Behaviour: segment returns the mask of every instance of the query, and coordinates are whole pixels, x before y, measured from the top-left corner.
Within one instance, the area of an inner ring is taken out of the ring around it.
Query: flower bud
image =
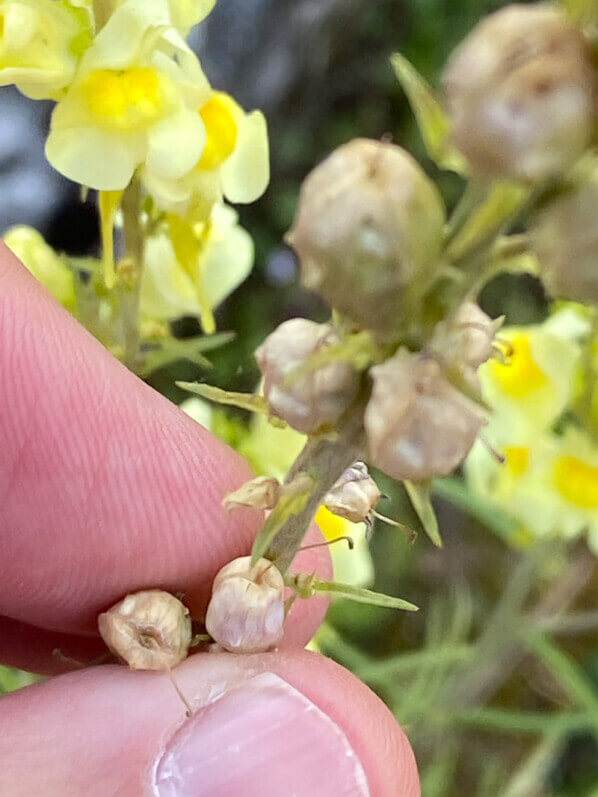
[[[587,179],[562,193],[538,212],[530,225],[531,244],[539,260],[541,271],[546,280],[548,289],[554,296],[583,301],[598,301],[598,228],[596,224],[596,210],[598,206],[598,168]]]
[[[324,499],[324,505],[329,511],[354,523],[368,522],[381,498],[381,492],[369,473],[366,464],[358,461],[349,467],[326,495]]]
[[[264,377],[264,392],[272,412],[286,421],[296,430],[307,434],[331,427],[338,421],[356,396],[359,384],[359,376],[351,366],[344,362],[331,362],[300,374],[293,375],[312,355],[317,353],[324,347],[338,342],[338,337],[330,325],[316,323],[300,317],[283,323],[271,334],[257,350],[255,355],[260,370]]]
[[[173,668],[186,658],[192,635],[189,611],[178,599],[169,593],[161,590],[147,590],[128,595],[121,601],[99,616],[98,625],[101,636],[111,651],[125,661],[132,669],[153,670],[165,670]]]
[[[283,634],[284,612],[284,583],[281,573],[272,562],[261,557],[252,568],[250,555],[236,559],[221,569],[214,580],[212,595],[207,611],[205,623],[207,631],[220,646],[231,652],[250,653],[267,651],[279,643]]]
[[[75,302],[75,282],[73,273],[66,263],[64,258],[57,254],[38,231],[31,227],[24,225],[18,225],[11,228],[4,233],[3,239],[7,245],[39,282],[62,304],[68,309],[73,309]]]
[[[459,465],[470,449],[485,418],[483,411],[447,381],[438,362],[434,359],[400,350],[394,357],[371,369],[373,384],[372,395],[365,412],[365,425],[372,462],[391,476],[399,480],[421,481],[439,475],[446,475]]]
[[[473,171],[481,174],[533,180],[541,180],[562,173],[579,157],[589,143],[592,132],[594,106],[592,73],[588,48],[583,35],[557,7],[542,3],[535,5],[510,5],[490,15],[479,23],[453,54],[445,70],[443,79],[451,121],[453,141],[467,158]]]
[[[441,249],[445,212],[437,189],[410,155],[395,145],[364,139],[356,139],[336,150],[308,175],[302,186],[296,218],[287,239],[298,255],[304,286],[318,293],[336,309],[363,327],[389,334],[395,329],[404,309],[406,288],[417,281],[418,288],[424,287],[433,273]]]

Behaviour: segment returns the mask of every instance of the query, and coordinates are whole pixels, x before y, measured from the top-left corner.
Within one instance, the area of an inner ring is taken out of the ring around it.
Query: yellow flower
[[[143,180],[159,206],[181,215],[189,215],[201,219],[207,215],[212,204],[225,198],[234,203],[249,203],[258,198],[266,189],[269,179],[269,152],[266,120],[260,111],[246,112],[228,95],[222,92],[212,92],[208,99],[197,106],[196,111],[205,131],[205,145],[193,168],[180,179],[173,180],[146,169],[143,173]]]
[[[74,276],[64,261],[46,242],[39,232],[31,227],[23,225],[13,227],[6,231],[3,237],[6,244],[23,263],[30,272],[43,284],[56,299],[68,309],[73,310],[75,303]]]
[[[190,226],[179,220],[168,236],[166,229],[146,239],[145,262],[141,286],[141,313],[146,317],[158,320],[170,320],[185,315],[200,316],[206,331],[212,331],[212,312],[250,273],[254,256],[253,243],[250,236],[237,222],[238,216],[232,208],[222,205],[214,205],[209,220]]]
[[[567,537],[574,537],[583,532],[588,533],[588,542],[593,551],[598,555],[598,446],[581,430],[569,427],[563,437],[558,440],[546,467],[545,480],[552,493],[553,499],[551,509],[556,530]]]
[[[169,1],[173,24],[185,34],[194,26],[204,19],[211,11],[215,4],[216,0],[171,0]]]
[[[484,398],[491,407],[518,429],[537,428],[546,428],[554,422],[564,409],[571,395],[575,369],[580,353],[580,348],[577,342],[559,328],[556,316],[543,325],[505,328],[499,333],[499,339],[504,341],[507,354],[505,363],[494,359],[482,365],[479,370]]]
[[[56,169],[74,181],[104,191],[125,189],[137,168],[143,164],[146,174],[161,179],[176,180],[190,170],[201,156],[206,140],[204,125],[195,108],[209,97],[209,85],[194,54],[171,26],[167,0],[126,0],[111,16],[81,60],[76,76],[67,93],[54,110],[46,150],[48,159]]]
[[[330,551],[333,563],[334,578],[343,583],[349,583],[355,586],[370,587],[374,580],[374,572],[373,563],[365,533],[365,523],[355,524],[330,512],[326,507],[321,506],[316,513],[315,521],[326,539],[330,542],[344,536],[352,537],[354,546],[352,551],[344,541],[337,542],[330,546]]]
[[[505,455],[506,461],[504,466],[492,459],[478,442],[465,463],[465,472],[469,487],[501,508],[519,521],[524,528],[535,537],[556,537],[568,539],[587,533],[590,547],[598,555],[598,447],[582,430],[569,426],[562,437],[552,433],[532,433],[526,438],[509,437],[499,419],[494,419],[490,434],[493,444]]]
[[[0,4],[0,85],[15,84],[22,93],[34,99],[57,99],[73,78],[79,58],[91,40],[88,17],[82,9],[74,7],[68,0],[3,0]]]

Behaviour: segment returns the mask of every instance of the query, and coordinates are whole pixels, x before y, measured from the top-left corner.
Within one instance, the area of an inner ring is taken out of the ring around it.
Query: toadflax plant
[[[371,522],[382,494],[367,469],[372,464],[403,484],[427,534],[437,546],[442,542],[430,499],[431,480],[457,470],[471,451],[487,460],[480,472],[525,468],[526,458],[511,442],[495,438],[489,412],[498,396],[514,403],[535,390],[547,401],[536,409],[549,427],[568,403],[566,395],[555,411],[544,409],[556,397],[525,336],[501,330],[502,319],[491,319],[475,302],[486,281],[501,270],[528,270],[542,277],[555,299],[595,300],[598,295],[598,240],[593,227],[598,169],[594,143],[595,113],[594,16],[579,5],[512,5],[485,18],[459,46],[446,65],[439,98],[400,54],[391,61],[416,115],[428,153],[438,166],[462,176],[462,198],[448,217],[438,189],[408,152],[388,140],[356,139],[338,148],[305,178],[287,241],[297,255],[303,284],[330,305],[330,320],[321,324],[300,317],[283,322],[254,353],[263,381],[256,394],[231,393],[203,384],[180,383],[193,394],[264,415],[271,424],[306,434],[306,444],[283,480],[260,476],[222,499],[225,507],[246,506],[269,511],[248,555],[225,565],[216,577],[205,618],[190,618],[181,598],[154,589],[128,596],[101,616],[99,630],[111,651],[135,668],[171,669],[197,644],[211,642],[234,653],[263,651],[278,645],[292,601],[325,592],[376,605],[415,610],[407,601],[289,569],[315,516],[323,510],[354,522]],[[223,341],[215,332],[213,309],[250,272],[253,246],[227,202],[252,202],[264,192],[269,178],[266,123],[260,111],[246,112],[229,96],[212,88],[184,37],[212,8],[211,0],[4,0],[0,78],[34,98],[56,100],[45,152],[53,166],[86,189],[97,189],[103,247],[102,259],[75,260],[54,252],[33,229],[15,228],[4,237],[37,278],[123,361],[140,374],[182,355],[204,362],[201,352]],[[587,323],[581,384],[591,385],[588,403],[581,401],[558,432],[568,441],[596,434],[593,382],[595,371],[595,308],[576,306]],[[169,322],[189,313],[199,318],[206,336],[184,344],[173,337]],[[598,501],[585,464],[585,501]],[[565,482],[581,470],[568,452],[570,472],[560,474]],[[548,361],[559,353],[559,342],[541,349]]]

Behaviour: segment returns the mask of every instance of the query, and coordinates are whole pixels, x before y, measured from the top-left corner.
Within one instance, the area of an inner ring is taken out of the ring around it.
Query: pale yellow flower
[[[249,203],[258,198],[266,189],[269,179],[269,151],[266,119],[260,111],[246,112],[228,95],[222,92],[212,92],[207,101],[197,105],[196,111],[204,126],[206,137],[202,152],[191,170],[180,179],[172,179],[145,168],[142,174],[145,184],[159,206],[181,215],[188,215],[201,219],[207,215],[212,204],[224,198],[233,203]]]
[[[465,463],[466,478],[470,489],[494,503],[518,521],[523,529],[534,537],[550,537],[570,539],[587,532],[589,546],[598,555],[598,447],[582,429],[569,426],[562,437],[551,432],[530,434],[527,438],[510,436],[499,419],[495,419],[489,434],[493,443],[506,459],[504,466],[492,459],[478,442]]]
[[[212,311],[245,280],[252,268],[254,256],[253,242],[246,230],[239,226],[237,213],[231,208],[223,205],[214,205],[208,221],[190,226],[181,221],[170,228],[170,236],[167,229],[146,239],[145,262],[141,286],[141,312],[143,316],[158,320],[171,320],[186,315],[199,316],[208,332],[212,330]]]
[[[169,0],[173,24],[186,34],[191,28],[203,20],[211,11],[215,4],[216,0]]]
[[[56,299],[68,309],[72,310],[75,302],[74,275],[63,259],[48,245],[40,233],[33,228],[23,225],[19,225],[11,228],[4,233],[3,239],[8,246],[27,268],[47,289]]]
[[[1,0],[0,9],[0,85],[15,84],[22,93],[34,99],[57,99],[73,79],[79,58],[91,40],[88,14],[67,0]]]
[[[551,495],[552,500],[545,510],[550,512],[555,530],[566,537],[574,537],[585,532],[588,536],[588,542],[593,551],[598,555],[598,446],[581,430],[569,427],[562,438],[556,439],[551,455],[547,460],[544,475],[544,482]]]
[[[504,363],[497,359],[491,360],[479,367],[483,396],[491,408],[503,416],[512,427],[524,430],[528,428],[546,428],[552,424],[565,408],[572,392],[575,368],[580,356],[580,347],[575,340],[548,322],[542,325],[503,328],[497,337],[505,343],[506,359]]]
[[[104,191],[125,189],[137,168],[143,164],[146,173],[160,179],[175,180],[187,173],[201,157],[206,141],[205,127],[196,110],[210,95],[209,85],[195,56],[171,25],[167,0],[126,0],[111,16],[81,60],[76,76],[67,93],[54,110],[46,150],[47,157],[56,169],[74,181]]]

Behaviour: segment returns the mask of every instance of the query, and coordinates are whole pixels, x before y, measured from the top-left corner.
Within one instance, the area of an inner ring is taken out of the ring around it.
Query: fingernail
[[[337,797],[368,797],[369,789],[363,767],[344,733],[327,715],[287,682],[271,672],[255,677],[199,710],[176,731],[157,762],[154,778],[154,794],[160,797],[231,797],[235,795],[254,797],[333,795]]]

